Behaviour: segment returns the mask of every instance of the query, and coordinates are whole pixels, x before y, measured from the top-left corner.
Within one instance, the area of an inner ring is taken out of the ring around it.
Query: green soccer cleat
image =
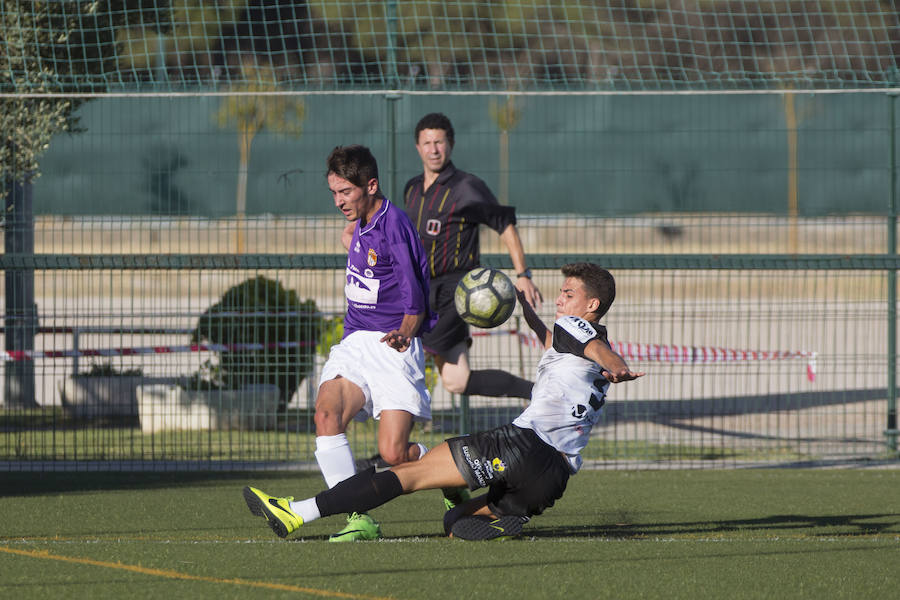
[[[448,511],[468,501],[472,497],[467,487],[455,487],[453,488],[442,488],[444,507]]]
[[[375,540],[381,538],[381,532],[380,525],[366,513],[357,513],[353,512],[347,519],[347,523],[346,527],[329,538],[329,542],[342,542],[364,540]]]
[[[272,529],[279,537],[284,538],[304,524],[302,518],[292,511],[289,504],[293,497],[276,497],[270,496],[255,488],[245,487],[243,491],[243,495],[248,507],[252,514],[265,518]]]

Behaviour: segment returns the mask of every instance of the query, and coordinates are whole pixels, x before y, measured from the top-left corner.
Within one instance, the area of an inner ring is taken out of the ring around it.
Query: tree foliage
[[[57,95],[75,91],[84,91],[84,77],[92,73],[105,73],[114,61],[114,29],[126,20],[127,11],[139,15],[147,6],[160,4],[152,0],[69,1],[65,0],[5,0],[0,9],[0,25],[4,46],[0,56],[0,92],[27,94],[0,98],[0,130],[2,134],[0,145],[0,192],[9,181],[25,182],[39,176],[39,158],[48,147],[54,134],[77,129],[77,119],[73,114],[83,99]]]
[[[171,0],[44,1],[8,0],[15,7],[42,7],[44,21],[64,15],[89,35],[64,36],[64,45],[44,35],[51,30],[40,25],[34,30],[51,44],[33,44],[28,52],[42,52],[53,77],[91,90],[128,86],[175,89],[187,86],[232,84],[245,81],[247,63],[270,67],[281,87],[398,86],[402,88],[580,89],[584,88],[667,89],[672,87],[701,89],[764,88],[799,84],[804,87],[883,86],[900,82],[900,21],[895,0],[265,0],[179,0],[167,8]],[[42,84],[39,78],[12,84],[18,89]],[[12,16],[25,10],[16,8],[3,15],[8,22]],[[54,48],[72,52],[54,55]]]

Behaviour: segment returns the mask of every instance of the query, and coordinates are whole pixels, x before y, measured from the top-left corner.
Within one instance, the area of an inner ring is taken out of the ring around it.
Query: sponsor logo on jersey
[[[584,416],[587,410],[586,406],[579,404],[573,408],[571,413],[573,417],[580,419]]]
[[[426,223],[426,233],[432,236],[436,236],[440,233],[441,227],[441,222],[436,219],[429,219]]]
[[[354,247],[354,252],[358,253],[361,249],[360,243],[357,239],[357,241]]]
[[[363,275],[368,278],[373,278],[374,276],[374,274],[372,270],[370,269],[365,269]]]
[[[347,268],[346,275],[345,296],[349,302],[353,303],[356,308],[373,308],[378,302],[380,283],[379,279],[363,277]]]
[[[573,316],[567,316],[558,320],[557,324],[581,343],[585,343],[597,337],[597,332],[586,320]]]
[[[377,260],[377,255],[374,250],[370,248],[367,255],[367,264],[372,267],[376,266]]]
[[[494,471],[501,472],[505,471],[506,467],[505,463],[498,457],[495,457],[492,461],[491,465]]]

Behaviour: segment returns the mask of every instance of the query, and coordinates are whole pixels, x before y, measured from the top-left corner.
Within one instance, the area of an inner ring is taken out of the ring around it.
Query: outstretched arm
[[[500,238],[506,246],[513,264],[516,273],[522,273],[526,271],[527,267],[523,246],[515,225],[509,224],[500,235]],[[543,300],[541,293],[531,279],[527,277],[516,278],[515,285],[518,290],[524,293],[525,300],[531,306],[539,309]]]
[[[606,343],[595,339],[588,343],[585,349],[585,356],[603,367],[602,375],[609,381],[613,383],[619,383],[636,379],[645,375],[645,372],[632,372],[622,357],[610,348]]]
[[[532,306],[527,302],[524,291],[517,289],[516,293],[519,303],[522,308],[524,318],[528,325],[536,335],[544,348],[549,348],[552,343],[552,332],[545,325],[537,314]]]

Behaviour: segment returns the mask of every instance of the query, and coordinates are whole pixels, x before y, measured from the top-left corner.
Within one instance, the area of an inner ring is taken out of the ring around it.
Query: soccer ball
[[[499,326],[508,320],[516,305],[516,290],[510,279],[502,272],[490,268],[478,267],[468,272],[460,281],[455,290],[454,298],[457,311],[463,320],[471,325],[481,328],[491,328]]]

